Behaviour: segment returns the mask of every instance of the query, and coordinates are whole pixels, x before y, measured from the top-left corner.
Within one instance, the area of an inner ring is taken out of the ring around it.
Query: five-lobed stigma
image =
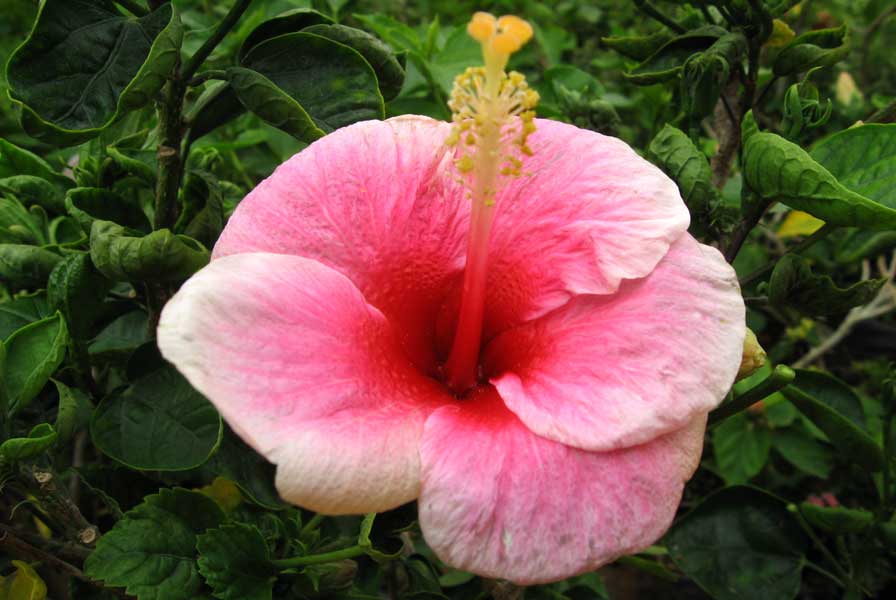
[[[532,151],[527,144],[528,137],[535,129],[535,107],[539,98],[538,93],[529,88],[524,76],[516,71],[506,73],[504,69],[511,54],[520,49],[532,36],[532,28],[526,21],[515,16],[495,17],[489,13],[476,12],[468,25],[467,32],[482,45],[484,67],[469,67],[456,77],[448,105],[451,110],[454,129],[446,143],[459,146],[456,166],[462,177],[471,176],[474,201],[478,195],[487,204],[493,203],[497,176],[520,176],[522,166],[521,155],[531,155]]]

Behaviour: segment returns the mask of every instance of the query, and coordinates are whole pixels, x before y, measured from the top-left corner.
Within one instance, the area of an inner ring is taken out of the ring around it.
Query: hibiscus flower
[[[188,281],[164,309],[157,335],[162,353],[214,404],[237,433],[277,466],[277,487],[285,500],[328,515],[384,511],[417,499],[425,542],[450,566],[525,584],[557,580],[592,569],[654,543],[667,529],[702,452],[707,413],[724,398],[740,366],[744,335],[744,306],[733,270],[717,251],[686,234],[690,217],[674,183],[620,140],[558,122],[533,119],[534,95],[519,74],[503,72],[508,58],[532,33],[521,19],[476,14],[468,30],[483,46],[486,66],[460,75],[452,100],[454,125],[415,115],[361,123],[328,134],[283,164],[241,202],[215,247],[212,262]]]

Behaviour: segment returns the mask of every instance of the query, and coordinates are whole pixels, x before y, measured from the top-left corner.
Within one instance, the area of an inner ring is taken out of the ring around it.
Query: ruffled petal
[[[277,486],[284,499],[315,511],[331,514],[360,513],[390,509],[417,497],[420,483],[419,444],[425,419],[435,408],[452,400],[434,381],[421,375],[406,359],[388,321],[345,276],[314,260],[286,255],[247,253],[217,259],[188,281],[162,311],[157,340],[164,357],[173,363],[199,391],[211,400],[234,429],[248,443],[277,466]]]
[[[493,388],[482,388],[478,396],[434,412],[427,421],[421,448],[423,482],[419,501],[420,521],[425,540],[448,565],[492,578],[505,578],[524,585],[558,580],[598,568],[621,555],[637,552],[652,544],[665,532],[675,515],[684,484],[696,470],[702,450],[706,418],[702,415],[680,430],[635,447],[604,453],[585,452],[535,435],[502,403]]]
[[[486,339],[493,333],[544,314],[566,303],[572,296],[580,294],[606,294],[615,292],[623,280],[644,277],[652,271],[673,242],[687,230],[690,216],[675,183],[619,139],[551,120],[536,120],[537,128],[528,140],[534,154],[524,160],[523,176],[511,180],[499,193],[490,251]]]
[[[741,361],[745,328],[745,310],[735,273],[718,252],[686,235],[679,239],[652,273],[643,279],[625,282],[613,296],[582,296],[544,317],[500,334],[486,349],[485,368],[507,405],[534,433],[586,450],[608,450],[636,445],[682,427],[721,402],[733,382]]]
[[[347,276],[362,292],[369,303],[380,309],[403,334],[402,341],[411,359],[429,371],[435,368],[432,339],[435,317],[452,277],[462,269],[470,209],[452,170],[453,151],[444,143],[451,125],[425,117],[409,116],[380,121],[362,122],[331,133],[288,160],[241,202],[215,246],[214,257],[258,251],[298,255],[315,259]]]

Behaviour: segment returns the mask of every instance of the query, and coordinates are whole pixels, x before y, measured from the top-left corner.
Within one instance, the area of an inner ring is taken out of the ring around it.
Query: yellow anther
[[[470,155],[464,155],[456,160],[455,164],[459,172],[463,173],[467,173],[473,170],[475,166],[473,159]]]
[[[480,43],[485,43],[495,34],[496,28],[496,19],[492,14],[485,12],[476,12],[473,16],[467,27],[468,34]]]

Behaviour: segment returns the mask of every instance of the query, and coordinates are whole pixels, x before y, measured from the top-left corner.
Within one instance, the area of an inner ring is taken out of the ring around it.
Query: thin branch
[[[682,34],[686,32],[685,28],[664,14],[655,7],[647,0],[635,0],[635,3],[638,8],[647,15],[661,23],[676,33]]]
[[[182,78],[187,81],[193,76],[202,64],[235,25],[253,0],[236,0],[233,6],[211,35],[185,64],[182,73]]]

